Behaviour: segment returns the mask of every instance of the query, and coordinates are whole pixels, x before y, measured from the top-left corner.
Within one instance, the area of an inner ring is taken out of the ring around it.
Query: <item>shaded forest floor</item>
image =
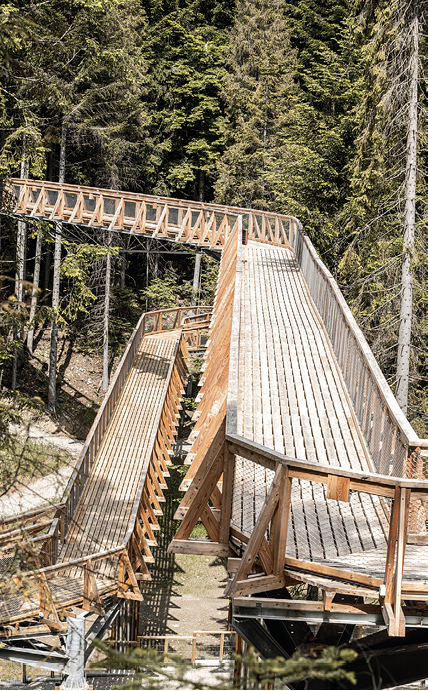
[[[28,406],[22,411],[24,422],[36,424],[48,434],[64,435],[79,439],[85,439],[94,420],[104,395],[101,389],[102,375],[102,355],[97,351],[85,352],[80,349],[75,339],[70,340],[64,336],[59,340],[57,374],[57,405],[55,413],[50,413],[46,410],[48,394],[48,366],[50,342],[50,331],[40,331],[36,338],[33,356],[25,355],[18,370],[17,385],[18,391],[25,395]],[[112,364],[112,372],[117,365],[119,357]]]
[[[228,614],[229,607],[227,599],[223,598],[223,592],[227,582],[226,559],[222,558],[179,554],[168,554],[167,549],[180,523],[172,518],[183,495],[178,488],[188,467],[180,464],[170,467],[171,477],[167,479],[168,489],[165,493],[166,502],[162,506],[164,514],[160,519],[161,531],[157,532],[158,547],[152,549],[156,562],[149,567],[153,580],[144,584],[143,593],[150,598],[149,603],[142,606],[140,627],[142,635],[190,635],[197,630],[227,630]],[[203,526],[197,525],[195,531],[204,530]],[[206,537],[195,532],[192,536]]]

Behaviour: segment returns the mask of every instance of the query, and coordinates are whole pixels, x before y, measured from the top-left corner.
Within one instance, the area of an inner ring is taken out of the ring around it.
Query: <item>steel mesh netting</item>
[[[146,315],[145,320],[145,333],[149,333],[153,331],[154,331],[156,324],[157,319],[157,315]]]
[[[162,323],[161,327],[163,330],[167,330],[171,329],[175,326],[178,326],[178,310],[176,311],[164,313],[162,315]]]
[[[231,526],[246,535],[251,535],[267,493],[271,485],[274,476],[273,472],[251,461],[240,457],[236,457],[234,482],[233,486]]]
[[[46,190],[49,205],[54,206],[55,206],[59,193],[57,190]],[[86,203],[86,201],[87,197],[85,196],[84,198]],[[95,207],[95,199],[94,201],[94,209]]]
[[[146,220],[150,222],[154,222],[156,219],[156,209],[153,204],[146,203]]]
[[[40,608],[40,598],[39,585],[37,579],[26,579],[20,584],[14,582],[10,577],[0,589],[0,622],[7,622],[17,616],[39,612]]]
[[[385,411],[385,407],[377,391],[376,390],[375,395],[373,408],[372,423],[369,435],[369,451],[377,472],[380,472],[381,462],[382,435],[384,411]]]

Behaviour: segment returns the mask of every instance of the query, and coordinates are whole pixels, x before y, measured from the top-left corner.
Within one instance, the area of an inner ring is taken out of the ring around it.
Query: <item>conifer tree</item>
[[[345,210],[353,240],[341,263],[341,277],[350,284],[356,307],[362,311],[375,336],[375,354],[380,355],[383,367],[393,385],[401,408],[407,414],[410,377],[416,382],[411,396],[416,400],[418,379],[423,374],[424,354],[423,328],[426,297],[423,285],[426,272],[425,249],[425,225],[422,200],[426,191],[424,165],[424,137],[418,138],[424,127],[425,98],[423,90],[418,92],[421,60],[424,56],[422,20],[424,0],[395,0],[391,4],[384,1],[358,5],[357,31],[363,46],[362,52],[366,68],[362,81],[364,97],[356,113],[356,121],[358,128],[357,153],[352,169],[351,198]],[[411,338],[416,339],[417,354],[412,357]],[[418,319],[413,318],[416,307]],[[414,284],[415,269],[418,278]]]
[[[282,112],[278,128],[279,133],[271,164],[271,182],[277,201],[285,212],[298,216],[318,248],[327,260],[334,261],[332,254],[332,242],[338,232],[336,217],[347,197],[348,187],[347,165],[353,142],[351,109],[359,95],[356,86],[360,68],[358,52],[352,41],[352,0],[287,0],[285,14],[290,35],[290,46],[297,52],[293,76],[297,88],[292,107]],[[330,252],[325,256],[326,248]]]
[[[142,164],[146,179],[147,191],[172,196],[183,193],[200,200],[209,199],[217,161],[222,151],[222,134],[224,119],[220,95],[224,71],[224,55],[226,47],[226,29],[232,21],[233,5],[225,0],[186,0],[180,4],[166,0],[147,2],[147,11],[149,26],[144,52],[148,65],[149,90],[145,98],[150,110],[149,143],[150,155]]]
[[[228,121],[225,132],[225,152],[219,164],[219,175],[216,185],[216,196],[220,202],[256,208],[267,208],[273,201],[273,194],[269,179],[269,157],[277,142],[279,117],[290,107],[293,90],[292,74],[295,58],[290,48],[289,33],[284,16],[284,0],[240,0],[237,7],[237,14],[228,50],[230,71],[225,79],[224,98]]]

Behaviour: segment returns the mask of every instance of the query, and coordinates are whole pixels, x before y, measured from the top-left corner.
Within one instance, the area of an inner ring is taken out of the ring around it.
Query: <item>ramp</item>
[[[181,523],[169,551],[227,557],[231,576],[225,594],[232,598],[233,615],[244,629],[266,638],[258,627],[241,621],[261,619],[322,624],[322,630],[336,636],[358,624],[384,627],[391,640],[400,636],[406,649],[406,630],[428,628],[428,487],[427,476],[428,440],[419,438],[401,411],[332,275],[324,266],[296,217],[268,212],[39,181],[11,180],[8,187],[16,216],[79,224],[189,244],[222,254],[213,316],[172,314],[156,316],[151,330],[181,328],[180,357],[175,356],[172,395],[168,387],[158,423],[146,435],[156,434],[153,448],[142,431],[130,442],[126,430],[134,429],[139,400],[148,402],[146,419],[154,420],[150,401],[160,393],[160,360],[150,375],[148,388],[128,410],[133,393],[118,401],[140,343],[145,341],[143,362],[166,355],[175,337],[147,340],[147,322],[138,326],[94,431],[89,437],[76,473],[46,537],[41,535],[42,514],[28,530],[30,544],[49,539],[51,564],[30,574],[39,580],[39,598],[55,625],[52,605],[46,606],[46,577],[52,582],[65,572],[76,586],[76,600],[99,612],[103,593],[116,593],[124,599],[141,599],[139,583],[146,578],[162,495],[177,402],[184,376],[185,340],[193,349],[201,346],[200,331],[210,326],[186,477],[180,487],[185,493],[175,516]],[[315,601],[275,597],[275,592],[303,583],[318,588],[323,598]],[[201,520],[209,536],[204,540],[191,538],[192,530]],[[139,453],[140,448],[146,469],[138,481]],[[14,611],[4,611],[3,623],[13,621]],[[65,546],[55,553],[55,540]],[[119,435],[110,438],[107,425]],[[100,476],[91,475],[96,466]],[[376,644],[367,638],[371,650]]]
[[[0,624],[25,622],[30,629],[42,625],[59,631],[65,628],[58,615],[64,608],[76,605],[103,615],[103,597],[114,594],[125,599],[142,600],[140,581],[150,579],[147,564],[154,561],[149,547],[156,543],[155,533],[159,526],[156,516],[160,514],[168,475],[169,453],[176,432],[179,404],[186,367],[184,359],[188,354],[184,334],[180,329],[141,337],[126,373],[130,350],[125,355],[95,423],[61,505],[54,507],[59,516],[52,520],[57,534],[48,541],[44,535],[38,543],[27,541],[28,549],[34,549],[40,543],[41,550],[37,557],[51,563],[38,571],[36,579],[31,572],[26,578],[25,596],[20,595],[19,582],[2,587],[0,610]],[[134,341],[138,339],[141,328],[134,333]],[[104,434],[99,433],[105,423],[106,427]],[[113,405],[116,392],[117,402]]]

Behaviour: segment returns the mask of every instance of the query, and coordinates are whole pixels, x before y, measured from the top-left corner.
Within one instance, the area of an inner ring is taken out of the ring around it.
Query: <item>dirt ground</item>
[[[58,349],[57,388],[57,406],[55,414],[47,414],[45,407],[47,398],[49,343],[49,330],[35,337],[34,355],[26,360],[25,365],[18,370],[18,390],[30,396],[40,399],[40,407],[22,411],[24,420],[35,424],[50,434],[62,435],[84,440],[92,424],[104,395],[101,389],[102,375],[102,357],[98,352],[88,353],[79,352],[74,343],[61,336]],[[112,373],[117,365],[118,359],[112,365]]]
[[[171,469],[171,477],[167,481],[170,489],[165,492],[166,501],[163,505],[164,514],[160,522],[162,530],[157,533],[158,547],[152,549],[156,562],[149,566],[153,581],[146,583],[143,591],[150,599],[150,604],[142,607],[140,628],[142,635],[165,635],[170,634],[189,635],[198,630],[226,630],[227,626],[229,605],[228,600],[223,597],[223,592],[227,582],[226,559],[214,557],[174,554],[168,554],[167,549],[180,523],[172,518],[182,496],[178,489],[182,474],[178,466]]]

